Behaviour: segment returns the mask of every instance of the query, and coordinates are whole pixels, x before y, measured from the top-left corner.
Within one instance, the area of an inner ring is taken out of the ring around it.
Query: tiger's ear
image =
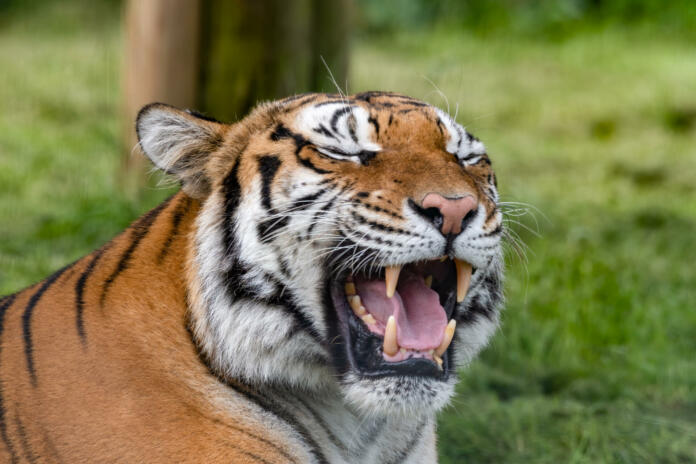
[[[141,148],[156,167],[167,173],[175,176],[181,181],[183,190],[194,198],[203,198],[210,193],[212,182],[205,169],[211,154],[221,146],[227,126],[216,121],[207,119],[187,111],[183,111],[162,103],[154,103],[141,108],[136,121],[136,130]]]

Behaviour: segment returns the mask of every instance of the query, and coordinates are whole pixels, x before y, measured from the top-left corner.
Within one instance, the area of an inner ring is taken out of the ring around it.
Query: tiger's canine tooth
[[[443,361],[439,356],[435,355],[433,358],[436,363],[437,363],[439,368],[442,369]]]
[[[400,265],[396,266],[387,266],[385,271],[386,296],[391,299],[394,295],[397,285],[400,271],[401,271],[401,266]]]
[[[457,303],[462,302],[465,298],[469,288],[472,272],[472,266],[467,262],[459,259],[455,259],[455,262],[457,274],[457,295],[456,299]]]
[[[356,295],[356,288],[354,283],[352,282],[346,282],[345,285],[344,290],[345,288],[345,294],[349,296],[352,295]]]
[[[456,326],[456,319],[451,319],[446,327],[444,332],[444,336],[442,341],[438,348],[434,350],[434,355],[438,357],[442,356],[450,345],[454,335]]]
[[[366,314],[366,310],[362,304],[361,300],[359,295],[351,295],[353,296],[348,296],[348,300],[349,304],[352,309],[358,316],[362,316]]]
[[[433,279],[433,277],[432,275],[428,275],[424,280],[425,285],[429,288],[431,288]]]
[[[397,341],[397,329],[395,319],[393,315],[390,315],[386,325],[384,336],[383,351],[386,355],[392,356],[396,355],[399,350],[399,347]]]
[[[362,318],[363,322],[368,325],[372,325],[376,324],[376,319],[370,314],[365,314]]]

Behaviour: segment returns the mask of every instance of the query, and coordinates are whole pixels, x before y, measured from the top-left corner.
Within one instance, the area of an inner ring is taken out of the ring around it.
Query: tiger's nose
[[[477,205],[477,200],[471,195],[459,198],[448,198],[436,193],[428,193],[424,198],[421,206],[425,209],[434,208],[438,210],[442,218],[442,224],[440,229],[443,235],[458,234],[462,232],[462,224],[465,218],[471,219],[475,213]]]

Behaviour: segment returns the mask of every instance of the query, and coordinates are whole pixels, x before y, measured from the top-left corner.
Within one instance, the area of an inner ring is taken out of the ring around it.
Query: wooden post
[[[203,27],[203,47],[200,102],[202,109],[214,117],[232,122],[242,117],[258,102],[308,91],[336,90],[321,59],[325,59],[340,86],[344,88],[348,59],[348,43],[351,0],[204,0]]]
[[[124,109],[124,148],[122,178],[124,187],[137,191],[145,185],[148,162],[137,151],[134,120],[138,110],[147,103],[158,101],[185,108],[197,108],[216,118],[231,122],[243,117],[258,102],[308,91],[337,91],[321,58],[326,62],[339,86],[345,91],[348,60],[348,41],[352,0],[127,0],[125,18]]]
[[[314,91],[337,92],[336,84],[344,92],[349,92],[349,83],[347,83],[350,33],[350,27],[352,23],[352,0],[313,0],[313,18],[311,43],[312,47],[312,66],[311,73],[312,79],[311,86]],[[327,66],[336,82],[333,82],[329,74]]]
[[[121,177],[123,185],[130,190],[141,188],[146,181],[149,164],[136,147],[137,139],[134,128],[134,123],[138,110],[147,103],[158,101],[186,108],[196,106],[200,42],[200,0],[127,0],[125,15],[125,45],[124,76],[123,141],[124,145]]]

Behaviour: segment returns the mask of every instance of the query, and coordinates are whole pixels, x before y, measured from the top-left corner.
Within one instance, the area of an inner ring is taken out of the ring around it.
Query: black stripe
[[[375,131],[375,135],[378,137],[379,136],[380,126],[377,117],[376,117],[373,115],[372,115],[368,118],[368,122],[374,126]]]
[[[223,181],[223,192],[225,199],[225,219],[229,221],[233,220],[235,214],[241,198],[241,187],[238,180],[238,173],[240,162],[238,157],[232,168]],[[229,228],[225,227],[225,232],[230,232]],[[227,245],[229,245],[230,240],[227,240]],[[225,237],[229,239],[229,235]]]
[[[129,267],[131,257],[141,241],[147,234],[150,228],[160,213],[167,205],[171,199],[171,197],[141,217],[131,228],[131,242],[129,246],[122,255],[116,267],[110,276],[105,280],[100,297],[100,306],[103,307],[105,299],[110,288],[113,283],[118,276]]]
[[[24,339],[26,360],[27,360],[27,368],[31,378],[32,385],[36,388],[37,382],[33,359],[33,346],[31,328],[31,320],[34,309],[45,292],[72,264],[71,264],[55,272],[55,273],[45,280],[41,286],[31,297],[26,307],[22,316],[23,335]]]
[[[392,108],[396,106],[394,103],[390,102],[374,102],[370,104],[372,105],[372,107],[376,109],[381,109]]]
[[[380,438],[380,432],[384,430],[387,419],[383,417],[375,420],[375,423],[367,430],[361,433],[360,443],[363,447],[363,449],[369,449],[373,443],[377,441],[378,438]]]
[[[375,229],[385,232],[389,233],[393,233],[410,236],[414,236],[414,233],[407,230],[396,227],[390,225],[386,225],[378,222],[369,220],[360,214],[353,211],[351,214],[354,220],[359,223],[367,225]]]
[[[462,161],[469,161],[476,157],[481,157],[484,155],[473,153],[471,153],[459,159]]]
[[[318,94],[310,92],[303,92],[305,93],[301,93],[281,99],[279,102],[285,104],[285,103],[289,103],[306,97],[311,97],[309,96],[315,97],[315,98],[319,96]]]
[[[212,117],[206,115],[198,111],[190,109],[186,109],[185,112],[199,119],[201,119],[209,122],[218,123],[222,123],[222,122]]]
[[[441,119],[442,118],[437,117],[436,121],[437,125],[442,137],[444,138],[445,136],[444,132],[445,128],[444,129],[444,124]]]
[[[53,441],[46,431],[46,430],[42,428],[43,441],[49,453],[52,453],[52,456],[57,464],[61,464],[64,462],[59,453]],[[45,458],[47,456],[41,456]]]
[[[457,152],[459,152],[461,148],[461,146],[463,139],[462,130],[460,126],[459,125],[455,125],[455,128],[459,137],[457,144]]]
[[[313,219],[311,224],[307,231],[307,239],[309,239],[311,233],[316,225],[321,214],[325,213],[326,211],[330,209],[338,198],[338,194],[333,197],[326,203],[313,215]]]
[[[358,156],[358,157],[362,165],[367,166],[372,159],[377,155],[377,151],[365,150],[361,150],[360,152],[355,155]]]
[[[297,155],[298,159],[303,166],[308,168],[318,173],[319,174],[331,174],[331,171],[325,170],[317,167],[308,159],[299,157],[299,155]]]
[[[226,276],[228,292],[234,297],[239,288],[243,286],[240,280],[240,276],[244,272],[237,258],[237,246],[234,234],[234,228],[233,223],[241,198],[241,186],[238,180],[238,172],[240,164],[240,160],[238,157],[232,168],[223,181],[223,193],[225,200],[224,206],[225,210],[223,229],[223,234],[224,248],[232,255],[233,261],[231,267]]]
[[[320,174],[329,174],[332,172],[314,166],[310,160],[300,156],[300,153],[305,146],[309,145],[309,141],[305,139],[302,135],[294,133],[281,124],[278,124],[270,136],[271,140],[278,141],[287,138],[293,139],[296,148],[295,155],[300,164]]]
[[[293,102],[287,104],[283,107],[281,109],[283,113],[288,113],[296,110],[318,99],[318,95],[313,95],[315,96],[310,96],[306,97],[306,99]]]
[[[12,464],[18,463],[19,458],[13,444],[11,442],[7,432],[7,426],[5,420],[6,411],[4,405],[4,389],[3,380],[0,378],[0,435],[10,455]],[[0,341],[4,328],[4,322],[6,311],[12,306],[17,296],[14,294],[3,298],[0,304]],[[0,354],[2,351],[2,345],[0,342]]]
[[[345,99],[330,99],[332,100],[327,100],[313,105],[313,108],[317,108],[328,105],[336,104],[340,104],[344,105],[353,100]]]
[[[21,445],[23,449],[26,459],[32,464],[37,462],[37,459],[33,452],[29,443],[26,436],[26,432],[18,414],[15,414],[15,422],[20,440]]]
[[[458,312],[456,318],[457,322],[463,325],[468,325],[475,321],[479,316],[483,316],[492,321],[494,320],[495,314],[495,308],[492,304],[489,308],[483,304],[479,295],[475,295],[471,300],[463,312]]]
[[[297,462],[294,457],[287,453],[285,449],[268,439],[254,433],[239,426],[227,423],[217,418],[207,416],[200,413],[201,417],[223,427],[228,428],[236,432],[253,438],[254,439],[259,441],[279,454],[290,462],[295,463]],[[239,451],[237,444],[231,445],[230,446]],[[226,383],[216,375],[215,376],[221,383]],[[190,328],[189,333],[190,335]]]
[[[338,138],[322,124],[319,124],[319,126],[313,129],[315,133],[329,137],[335,140],[338,140]]]
[[[302,405],[308,411],[319,426],[319,429],[324,430],[332,444],[341,450],[344,455],[349,450],[344,443],[333,433],[328,425],[318,413],[306,402],[299,396],[295,397]]]
[[[301,309],[294,303],[293,299],[292,290],[277,282],[276,281],[278,290],[275,295],[268,300],[268,303],[279,306],[292,316],[295,321],[295,324],[310,335],[316,342],[321,344],[323,341],[318,330],[315,327],[313,323]]]
[[[84,322],[83,318],[84,306],[84,292],[87,281],[104,252],[109,248],[110,244],[109,243],[96,252],[83,273],[80,276],[75,285],[76,301],[76,324],[77,332],[83,345],[86,345],[86,334],[84,330]]]
[[[358,198],[354,198],[352,201],[362,206],[367,209],[372,210],[379,213],[383,213],[400,220],[405,219],[400,215],[392,211],[381,207],[374,204],[362,201]],[[423,237],[419,234],[415,233],[413,234]]]
[[[313,193],[312,193],[293,201],[293,205],[288,209],[289,213],[306,209],[313,205],[315,201],[325,193],[326,193],[327,189],[320,189]]]
[[[296,155],[305,146],[309,144],[309,141],[299,134],[291,132],[288,128],[281,124],[278,124],[273,131],[270,136],[272,141],[278,141],[284,139],[289,138],[293,140],[296,146]]]
[[[210,362],[198,343],[192,332],[190,318],[186,327],[199,358],[211,374],[221,383],[227,386],[243,396],[261,408],[273,414],[280,419],[286,422],[291,428],[295,429],[304,440],[310,448],[310,452],[315,456],[320,463],[328,464],[327,460],[316,443],[306,429],[294,417],[271,400],[272,395],[263,396],[260,392],[236,380],[234,382],[229,380],[211,366]],[[269,442],[273,448],[277,449],[279,453],[285,455],[284,451],[280,449],[275,445]]]
[[[351,113],[347,124],[350,136],[352,140],[356,143],[358,143],[358,138],[355,131],[356,127],[355,128],[356,122],[354,115]]]
[[[400,95],[394,97],[401,103],[401,104],[422,107],[430,106],[430,105],[421,101],[415,99],[411,97]]]
[[[177,205],[172,215],[172,227],[168,236],[160,251],[160,252],[157,258],[157,263],[162,264],[170,249],[171,245],[178,233],[179,227],[182,220],[189,208],[191,200],[189,196],[184,196],[182,200]]]
[[[420,443],[423,434],[423,430],[425,426],[425,421],[420,423],[416,432],[412,438],[408,441],[405,448],[394,458],[387,462],[390,464],[398,464],[402,463],[406,460],[418,443]]]
[[[229,268],[225,273],[225,286],[232,300],[239,297],[243,297],[249,293],[243,280],[243,276],[247,271],[244,265],[240,262],[239,257],[238,245],[234,235],[234,219],[241,200],[241,186],[238,179],[238,173],[241,159],[237,158],[232,168],[223,181],[223,193],[225,200],[224,206],[225,210],[224,216],[223,235],[224,248],[229,254],[232,262]]]
[[[318,444],[312,437],[308,430],[290,413],[277,403],[270,399],[270,395],[265,396],[260,392],[244,384],[238,383],[224,382],[229,386],[256,404],[263,409],[271,413],[287,423],[292,428],[298,433],[308,446],[310,452],[320,464],[329,464],[329,462],[322,452]]]
[[[274,238],[277,231],[282,228],[286,227],[289,221],[289,215],[281,218],[270,219],[257,223],[257,232],[260,242],[266,244],[270,242]]]
[[[243,298],[248,298],[257,300],[261,299],[254,290],[249,288],[244,281],[244,276],[247,272],[246,266],[239,259],[239,247],[233,233],[234,228],[232,222],[239,204],[241,188],[238,181],[237,175],[239,167],[238,159],[232,169],[225,179],[223,185],[223,190],[225,197],[225,219],[230,222],[224,225],[223,233],[224,247],[230,254],[232,263],[225,274],[225,285],[232,300]],[[284,298],[274,298],[266,301],[270,304],[276,304],[286,309],[293,317],[298,325],[305,330],[316,340],[321,342],[321,338],[318,332],[300,309],[293,304],[287,293]],[[279,219],[273,219],[260,223],[257,228],[261,241],[266,240],[277,229],[286,225],[288,217]]]
[[[331,129],[336,133],[338,133],[337,125],[338,121],[341,116],[352,112],[353,106],[345,106],[336,110],[335,110],[332,116],[330,123]]]
[[[362,100],[371,103],[371,98],[383,98],[387,97],[392,98],[396,97],[399,98],[403,98],[404,96],[400,94],[394,92],[386,91],[372,91],[368,91],[362,92],[354,96],[358,100]]]
[[[272,208],[271,203],[271,184],[281,164],[279,157],[271,154],[270,155],[258,157],[259,169],[262,179],[261,193],[262,195],[262,203],[266,210],[270,210]]]
[[[249,458],[253,459],[254,460],[263,464],[272,464],[272,463],[254,454],[240,449],[236,447],[235,446],[235,450]]]

